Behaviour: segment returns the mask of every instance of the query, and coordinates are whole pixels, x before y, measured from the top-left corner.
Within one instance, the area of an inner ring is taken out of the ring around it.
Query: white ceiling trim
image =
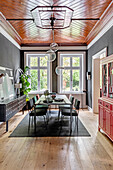
[[[89,44],[87,47],[88,50],[92,45],[93,45],[106,33],[113,25],[113,16],[110,20],[105,26],[99,33]]]
[[[58,47],[58,50],[87,50],[87,46],[60,46],[62,47]],[[48,47],[21,47],[21,50],[49,50],[50,49],[49,45]]]
[[[21,49],[21,46],[8,34],[0,25],[0,33],[4,36],[12,43],[19,49]]]

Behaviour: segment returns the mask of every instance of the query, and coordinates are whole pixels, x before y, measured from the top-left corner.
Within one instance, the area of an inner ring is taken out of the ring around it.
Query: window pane
[[[38,58],[36,57],[30,57],[30,65],[31,67],[38,66]]]
[[[47,70],[45,69],[42,70],[41,68],[40,73],[40,90],[46,90],[47,88]]]
[[[72,57],[72,65],[73,67],[80,66],[80,57]]]
[[[48,60],[47,56],[43,57],[40,57],[40,66],[46,66],[47,68],[47,60]]]
[[[63,57],[63,66],[66,66],[64,67],[69,66],[70,66],[70,57]]]
[[[80,91],[79,83],[80,81],[80,70],[73,70],[72,75],[73,81],[73,85],[72,90],[75,91]]]
[[[63,70],[63,75],[62,73],[63,79],[63,89],[61,90],[66,91],[70,91],[70,70]]]
[[[35,91],[36,90],[38,89],[38,71],[36,70],[30,70],[31,78],[31,90]]]

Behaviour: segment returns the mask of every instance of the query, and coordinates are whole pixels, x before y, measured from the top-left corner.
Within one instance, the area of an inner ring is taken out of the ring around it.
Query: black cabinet
[[[3,102],[0,102],[0,122],[6,122],[6,131],[8,131],[8,120],[13,117],[16,113],[23,109],[23,108],[26,104],[26,96],[24,95],[19,97],[17,97],[19,98],[15,97],[11,99],[4,100]]]

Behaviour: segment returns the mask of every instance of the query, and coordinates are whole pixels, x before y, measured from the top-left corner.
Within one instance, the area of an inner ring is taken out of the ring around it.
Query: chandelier
[[[48,61],[51,62],[53,62],[56,58],[56,53],[55,53],[58,49],[58,44],[55,42],[54,37],[54,30],[57,29],[61,29],[68,28],[70,26],[72,19],[73,12],[74,10],[66,6],[38,6],[31,10],[32,15],[34,19],[34,21],[37,27],[44,29],[52,29],[53,41],[50,45],[50,49],[47,51],[45,56],[48,57]],[[57,66],[55,70],[55,71],[58,76],[61,72],[61,69],[65,69],[63,67]]]

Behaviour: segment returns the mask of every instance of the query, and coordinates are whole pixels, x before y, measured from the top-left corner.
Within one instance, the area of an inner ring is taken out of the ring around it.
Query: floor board
[[[7,138],[10,134],[27,113],[27,111],[24,115],[20,112],[15,115],[9,122],[9,131],[5,134],[5,124],[0,125],[0,170],[42,170],[40,169],[47,170],[89,170],[87,169],[94,170],[113,170],[113,143],[103,134],[98,131],[98,115],[92,113],[87,110],[80,110],[79,118],[83,123],[91,135],[91,137],[43,137],[23,138]]]

